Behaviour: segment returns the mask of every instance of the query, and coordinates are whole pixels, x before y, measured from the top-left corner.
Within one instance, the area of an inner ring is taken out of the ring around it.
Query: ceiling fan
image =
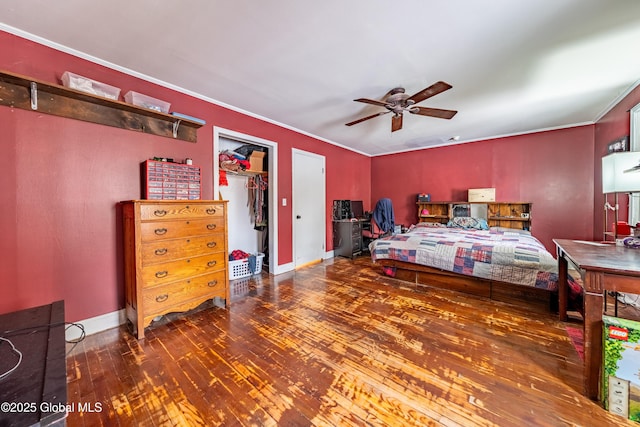
[[[451,85],[445,82],[439,81],[411,96],[405,94],[405,89],[400,87],[392,89],[387,97],[382,101],[364,98],[355,99],[354,101],[385,107],[388,111],[383,111],[345,124],[351,126],[376,117],[389,113],[393,113],[392,120],[392,132],[402,129],[403,117],[403,113],[407,112],[420,115],[446,119],[450,119],[458,112],[453,110],[440,109],[415,106],[416,104],[436,95],[452,88]]]

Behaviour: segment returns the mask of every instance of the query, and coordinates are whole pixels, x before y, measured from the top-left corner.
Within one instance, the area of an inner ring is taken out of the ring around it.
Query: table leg
[[[602,328],[603,296],[602,291],[597,292],[590,292],[586,289],[595,289],[599,288],[599,281],[596,273],[592,273],[588,272],[585,276],[584,316],[584,392],[586,396],[594,400],[598,400],[599,388],[600,370],[602,362]]]
[[[558,294],[559,302],[558,300],[559,320],[562,321],[566,321],[568,317],[567,315],[568,297],[568,264],[567,260],[561,250],[558,250]]]

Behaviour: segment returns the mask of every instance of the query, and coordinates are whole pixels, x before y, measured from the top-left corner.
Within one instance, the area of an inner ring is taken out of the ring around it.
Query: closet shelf
[[[42,81],[5,71],[0,71],[0,105],[28,110],[135,131],[191,142],[197,142],[197,129],[203,125],[197,122],[148,109],[139,107],[123,102],[105,98],[55,84]]]
[[[254,171],[240,170],[238,171],[221,168],[219,169],[228,173],[243,176],[255,176],[259,175],[266,176],[268,175],[268,172],[264,171]]]

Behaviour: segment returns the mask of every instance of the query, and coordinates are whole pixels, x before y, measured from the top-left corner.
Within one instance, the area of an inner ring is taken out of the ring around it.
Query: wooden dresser
[[[144,337],[144,329],[158,316],[172,312],[181,312],[189,310],[214,297],[224,298],[228,306],[230,296],[228,278],[227,216],[226,201],[188,200],[171,201],[135,200],[122,203],[124,238],[126,314],[134,333],[140,339]]]

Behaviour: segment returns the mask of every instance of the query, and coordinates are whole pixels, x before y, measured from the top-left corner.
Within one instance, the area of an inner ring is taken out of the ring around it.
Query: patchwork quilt
[[[554,258],[537,239],[529,234],[501,229],[484,230],[438,227],[419,224],[408,232],[373,241],[370,245],[372,260],[390,259],[423,265],[466,275],[554,291],[557,290],[558,275],[557,262]]]

